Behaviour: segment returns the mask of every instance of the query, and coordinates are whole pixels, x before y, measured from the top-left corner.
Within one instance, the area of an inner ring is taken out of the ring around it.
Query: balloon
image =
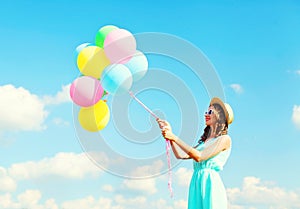
[[[116,29],[112,31],[106,36],[104,43],[104,47],[105,53],[110,61],[112,62],[110,63],[118,63],[123,64],[130,60],[130,59],[134,54],[136,50],[136,41],[134,37],[129,31],[122,29]]]
[[[109,121],[110,117],[110,113],[107,103],[102,100],[101,100],[94,105],[90,107],[82,107],[79,112],[78,117],[79,122],[82,127],[86,130],[88,131],[95,132],[101,130],[106,127]]]
[[[88,46],[93,46],[93,44],[91,43],[82,43],[84,44],[80,44],[80,45],[76,47],[75,52],[77,56],[81,51],[83,49]]]
[[[101,85],[99,80],[89,76],[82,76],[73,81],[70,88],[70,96],[74,103],[82,107],[88,107],[93,105],[98,102],[101,98],[104,92],[104,90]]]
[[[87,76],[91,76],[98,79],[101,77],[102,72],[106,66],[108,66],[110,62],[109,61],[104,52],[104,50],[97,46],[88,46],[84,48],[80,51],[80,52],[77,59],[77,65],[81,73]]]
[[[99,29],[96,35],[95,41],[96,45],[100,47],[101,48],[103,48],[104,44],[104,41],[106,37],[109,33],[115,29],[118,29],[118,27],[112,25],[108,25],[106,26],[105,26]]]
[[[74,56],[77,63],[77,60],[78,56],[82,49],[88,46],[92,46],[94,44],[88,43],[84,43],[76,47],[74,54]]]
[[[133,57],[126,63],[123,65],[127,66],[131,73],[133,78],[133,82],[140,80],[146,73],[148,68],[148,61],[145,55],[141,52],[137,50]]]
[[[116,94],[123,93],[127,91],[131,88],[132,84],[132,76],[129,69],[124,65],[122,64],[112,64],[114,65],[109,65],[103,72],[101,79],[101,83],[104,89],[111,94]]]

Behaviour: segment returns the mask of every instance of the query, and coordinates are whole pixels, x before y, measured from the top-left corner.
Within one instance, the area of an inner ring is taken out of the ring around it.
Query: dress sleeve
[[[215,156],[221,152],[230,148],[231,144],[231,139],[229,135],[224,135],[217,137],[213,142],[205,147],[201,152],[201,158],[200,156],[201,161],[203,161]]]

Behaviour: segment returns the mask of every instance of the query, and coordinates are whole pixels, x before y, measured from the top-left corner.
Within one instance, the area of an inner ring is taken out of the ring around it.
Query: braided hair
[[[215,112],[217,119],[215,131],[215,136],[217,137],[222,135],[226,135],[228,132],[228,123],[226,119],[225,113],[222,107],[218,104],[212,104],[216,111]],[[205,142],[208,137],[212,135],[210,126],[206,126],[204,129],[204,132],[198,142],[200,144]]]

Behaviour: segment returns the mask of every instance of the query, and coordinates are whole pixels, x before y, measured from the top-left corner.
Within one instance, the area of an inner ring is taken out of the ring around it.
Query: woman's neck
[[[215,138],[216,136],[216,132],[215,134],[216,127],[214,126],[210,126],[210,134],[207,139]]]

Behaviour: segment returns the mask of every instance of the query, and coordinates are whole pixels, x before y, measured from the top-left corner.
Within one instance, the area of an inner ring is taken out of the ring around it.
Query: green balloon
[[[117,27],[112,25],[108,25],[106,26],[105,26],[99,29],[96,35],[95,42],[96,46],[100,46],[98,47],[103,48],[104,46],[104,41],[106,37],[112,30],[117,29],[119,28]]]

